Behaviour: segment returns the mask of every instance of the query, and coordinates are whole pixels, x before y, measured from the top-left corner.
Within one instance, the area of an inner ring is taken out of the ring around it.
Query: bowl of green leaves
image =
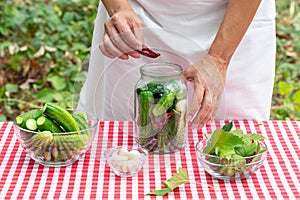
[[[196,150],[198,159],[201,165],[205,170],[207,172],[214,177],[219,179],[228,181],[239,180],[244,179],[250,177],[254,173],[262,166],[265,159],[267,155],[267,147],[264,141],[265,137],[259,134],[248,134],[239,129],[231,130],[233,126],[233,122],[228,123],[230,124],[225,124],[221,129],[217,129],[211,134],[206,134],[204,139],[200,141],[196,144]]]

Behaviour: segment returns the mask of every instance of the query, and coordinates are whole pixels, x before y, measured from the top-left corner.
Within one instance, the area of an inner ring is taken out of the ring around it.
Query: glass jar
[[[158,154],[171,153],[179,150],[184,147],[187,132],[186,127],[187,97],[186,99],[187,88],[182,76],[182,67],[179,65],[171,63],[152,63],[141,66],[140,71],[141,76],[136,85],[135,90],[135,137],[138,144],[149,151],[149,153],[154,153]]]

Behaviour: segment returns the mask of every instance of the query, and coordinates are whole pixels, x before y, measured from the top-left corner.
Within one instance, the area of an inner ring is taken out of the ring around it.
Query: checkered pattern
[[[185,150],[179,153],[157,156],[150,155],[146,165],[135,177],[125,178],[115,176],[106,163],[103,156],[103,151],[108,147],[114,145],[136,145],[133,136],[133,122],[107,122],[99,123],[99,133],[95,139],[91,149],[81,160],[68,167],[54,168],[41,166],[27,156],[20,146],[14,133],[12,122],[0,123],[0,199],[129,199],[256,199],[300,199],[300,139],[300,123],[293,121],[266,121],[262,122],[252,121],[235,121],[235,127],[240,128],[248,132],[255,132],[268,137],[267,143],[269,150],[267,158],[260,170],[255,173],[251,178],[237,182],[226,182],[212,178],[209,174],[204,171],[196,157],[195,146],[196,142],[202,139],[202,135],[222,126],[226,121],[218,121],[209,125],[197,132],[189,131],[188,145]],[[203,184],[185,184],[163,197],[144,196],[150,191],[162,187],[162,182],[177,172],[179,166],[188,170],[191,182],[199,182]]]

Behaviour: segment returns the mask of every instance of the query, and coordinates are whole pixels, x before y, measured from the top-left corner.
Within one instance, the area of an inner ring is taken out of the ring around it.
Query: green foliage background
[[[0,2],[0,121],[12,120],[17,115],[24,111],[41,106],[48,101],[55,101],[66,107],[73,108],[78,100],[78,95],[87,73],[87,63],[93,30],[94,21],[97,12],[98,0],[54,0],[50,1],[42,0],[8,0]],[[300,114],[300,21],[299,3],[295,0],[277,0],[277,58],[276,74],[272,107],[272,114],[271,119],[290,120],[300,120]]]

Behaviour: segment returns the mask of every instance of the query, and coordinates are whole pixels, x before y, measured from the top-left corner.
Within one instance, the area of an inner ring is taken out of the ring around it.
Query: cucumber
[[[35,119],[28,119],[25,124],[26,128],[27,129],[33,131],[37,130],[38,126],[37,128],[37,123]]]
[[[149,108],[153,105],[154,99],[152,92],[148,91],[144,92],[141,92],[140,95],[140,105],[141,112],[140,119],[140,123],[142,127],[147,126],[150,120],[149,119]]]
[[[79,126],[80,130],[87,130],[83,132],[80,133],[83,133],[87,135],[89,140],[92,136],[92,131],[89,129],[90,127],[87,120],[87,116],[86,113],[82,112],[80,113],[78,113],[72,114],[73,117]]]
[[[48,118],[44,116],[42,116],[37,119],[37,125],[39,130],[42,131],[49,131],[53,133],[60,133],[65,131],[63,130],[54,122]]]
[[[82,130],[90,128],[89,123],[88,125],[86,113],[82,112],[78,113],[72,114],[72,116],[75,120],[79,126],[80,130]]]
[[[159,116],[167,112],[167,111],[173,104],[175,98],[175,94],[172,92],[166,92],[160,99],[158,102],[154,107],[152,111],[153,115],[155,116]]]
[[[46,116],[52,120],[56,121],[59,125],[63,127],[63,129],[67,132],[71,132],[80,130],[80,129],[74,118],[73,118],[71,113],[70,113],[62,107],[56,104],[52,103],[47,103],[44,105],[43,112]]]
[[[33,110],[28,111],[23,114],[16,117],[16,124],[23,128],[27,129],[26,126],[26,121],[29,119],[33,119],[35,120],[41,116],[42,116],[42,111],[37,109],[33,109]]]

